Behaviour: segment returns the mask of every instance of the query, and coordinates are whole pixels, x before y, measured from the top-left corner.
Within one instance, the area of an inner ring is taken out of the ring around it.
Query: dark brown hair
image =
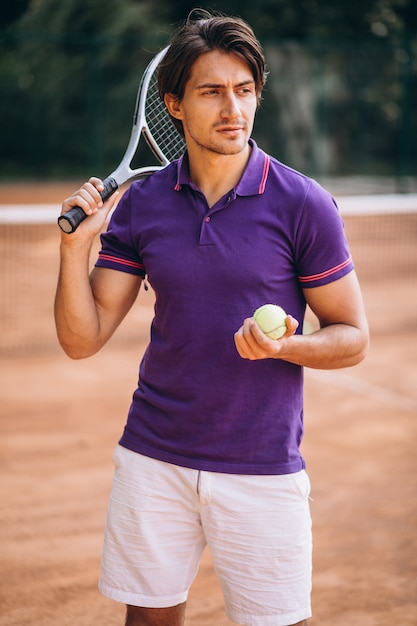
[[[190,77],[192,65],[204,53],[215,50],[233,53],[246,63],[252,71],[259,104],[261,97],[261,93],[266,80],[265,61],[262,48],[251,27],[241,18],[222,15],[218,14],[214,15],[202,9],[192,11],[185,22],[173,35],[170,46],[160,65],[158,72],[158,87],[162,100],[167,93],[172,94],[180,100],[183,98],[186,84]],[[183,135],[182,121],[171,118],[178,131]]]

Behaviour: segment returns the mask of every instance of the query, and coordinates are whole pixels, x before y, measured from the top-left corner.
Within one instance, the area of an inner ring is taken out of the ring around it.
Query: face
[[[165,99],[171,115],[182,121],[189,152],[195,148],[207,152],[225,155],[237,154],[247,149],[253,126],[257,105],[257,97],[253,75],[248,65],[235,55],[215,50],[201,55],[193,65],[190,78],[186,85],[183,99],[179,101],[168,94]]]

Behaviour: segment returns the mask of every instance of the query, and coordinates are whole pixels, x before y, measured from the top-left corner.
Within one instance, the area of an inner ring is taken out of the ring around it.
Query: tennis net
[[[53,318],[53,301],[58,272],[60,232],[55,222],[60,211],[58,204],[44,205],[0,205],[0,243],[3,267],[0,277],[2,304],[0,311],[0,356],[38,353],[58,349]],[[381,300],[373,295],[377,287],[383,285],[388,298],[408,302],[410,310],[409,322],[417,324],[415,313],[417,305],[416,275],[417,266],[417,194],[383,194],[379,195],[347,196],[337,197],[356,267],[364,292],[367,308],[381,307]],[[119,335],[120,340],[138,332],[137,317],[133,317],[136,328],[128,328]],[[380,331],[386,327],[386,320],[381,318]]]

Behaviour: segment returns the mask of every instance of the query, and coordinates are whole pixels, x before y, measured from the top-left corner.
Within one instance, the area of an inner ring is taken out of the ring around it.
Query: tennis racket
[[[147,176],[163,168],[173,160],[180,157],[186,147],[185,141],[178,133],[158,92],[156,69],[169,48],[167,46],[153,58],[145,70],[140,83],[137,95],[131,134],[126,151],[119,165],[103,182],[104,188],[100,195],[103,201],[107,199],[123,184],[133,179]],[[59,227],[66,233],[73,233],[87,216],[80,207],[74,207],[58,218]],[[151,151],[160,165],[141,167],[137,169],[130,169],[142,135],[144,137]]]

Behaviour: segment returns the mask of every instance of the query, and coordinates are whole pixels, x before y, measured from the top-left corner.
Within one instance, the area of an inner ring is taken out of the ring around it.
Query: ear
[[[170,115],[176,119],[182,120],[181,102],[178,97],[172,94],[167,93],[164,97],[164,102],[167,108]]]

